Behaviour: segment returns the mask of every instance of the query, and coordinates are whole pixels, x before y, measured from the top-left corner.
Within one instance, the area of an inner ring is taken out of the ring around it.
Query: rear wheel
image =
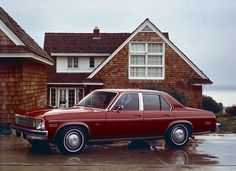
[[[57,142],[57,146],[60,151],[65,154],[71,154],[81,152],[85,145],[86,141],[86,136],[84,132],[80,127],[72,126],[71,127],[67,127],[65,128],[61,131],[60,132],[58,136]]]
[[[182,147],[183,146],[188,142],[190,134],[189,136],[189,132],[190,132],[188,129],[184,124],[178,124],[171,126],[166,133],[165,138],[166,143],[171,147],[178,148]]]

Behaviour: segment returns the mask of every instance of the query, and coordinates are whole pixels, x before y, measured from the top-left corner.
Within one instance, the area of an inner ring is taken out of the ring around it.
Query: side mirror
[[[119,114],[119,111],[124,109],[124,106],[122,105],[118,105],[117,108],[116,106],[114,110],[118,112]]]

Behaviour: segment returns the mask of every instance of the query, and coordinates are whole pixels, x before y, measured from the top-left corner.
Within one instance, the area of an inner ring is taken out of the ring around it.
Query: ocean
[[[236,88],[234,87],[228,87],[222,86],[216,87],[212,87],[208,86],[210,87],[203,87],[203,94],[209,96],[210,96],[215,100],[217,101],[215,102],[219,102],[223,103],[223,106],[229,106],[236,105]]]

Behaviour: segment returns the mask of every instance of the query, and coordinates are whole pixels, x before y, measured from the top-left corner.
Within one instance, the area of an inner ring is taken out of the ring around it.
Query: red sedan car
[[[150,90],[116,89],[101,89],[92,92],[79,102],[77,106],[70,108],[31,110],[24,110],[18,111],[15,115],[15,122],[12,126],[13,131],[27,139],[33,146],[42,146],[51,143],[56,144],[61,152],[67,154],[80,152],[87,143],[95,141],[135,140],[141,140],[164,138],[167,144],[172,147],[181,147],[185,145],[193,134],[200,133],[215,132],[219,124],[217,124],[215,115],[211,112],[203,110],[185,107],[167,93],[163,92]]]

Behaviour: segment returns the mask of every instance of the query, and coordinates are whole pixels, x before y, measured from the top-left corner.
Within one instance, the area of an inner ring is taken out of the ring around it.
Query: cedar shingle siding
[[[53,64],[53,61],[49,55],[25,32],[0,6],[0,19],[11,32],[24,44],[22,45],[16,45],[0,28],[0,123],[9,123],[13,122],[14,114],[17,109],[42,108],[46,105],[47,96],[46,92],[47,66],[49,63]],[[42,61],[46,61],[45,63]]]
[[[0,59],[0,78],[1,82],[0,89],[0,123],[6,122],[8,123],[12,122],[14,118],[14,114],[17,109],[21,109],[40,108],[44,107],[46,104],[46,88],[47,66],[24,59],[19,59],[15,58],[11,59]]]

